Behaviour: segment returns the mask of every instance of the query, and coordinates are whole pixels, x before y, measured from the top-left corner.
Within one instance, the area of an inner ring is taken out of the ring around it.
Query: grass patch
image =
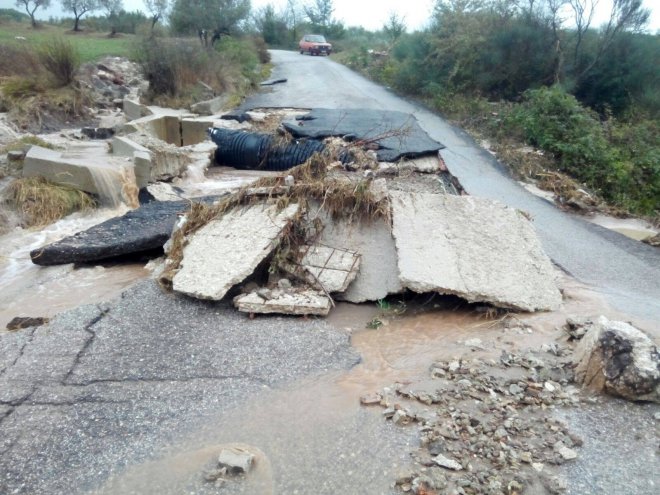
[[[37,53],[43,67],[48,71],[57,87],[61,87],[71,84],[80,65],[80,55],[78,51],[71,42],[62,38],[54,38],[53,40],[38,47]]]
[[[21,215],[27,227],[47,225],[77,211],[84,211],[94,208],[96,204],[95,200],[88,194],[70,187],[53,184],[42,177],[18,178],[8,186],[7,197]]]
[[[29,23],[6,22],[0,30],[0,46],[11,47],[27,47],[35,49],[49,42],[54,38],[66,38],[79,53],[81,63],[92,62],[109,55],[115,56],[132,57],[135,36],[126,34],[115,37],[109,37],[107,33],[96,32],[87,30],[79,33],[74,33],[67,28],[42,23],[38,29],[32,29]],[[16,37],[22,37],[26,40],[17,40]]]

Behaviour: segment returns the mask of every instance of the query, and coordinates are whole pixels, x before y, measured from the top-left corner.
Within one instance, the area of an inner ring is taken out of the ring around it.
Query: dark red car
[[[305,51],[311,55],[330,55],[332,50],[332,45],[326,41],[325,37],[321,35],[309,34],[303,36],[299,43],[300,53],[304,55]]]

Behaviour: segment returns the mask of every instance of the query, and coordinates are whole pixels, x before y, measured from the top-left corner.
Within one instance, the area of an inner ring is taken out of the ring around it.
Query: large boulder
[[[656,346],[646,334],[626,322],[611,321],[602,316],[594,321],[588,320],[584,323],[586,330],[574,353],[575,372],[577,381],[594,390],[601,391],[635,401],[647,401],[660,402],[660,355]]]

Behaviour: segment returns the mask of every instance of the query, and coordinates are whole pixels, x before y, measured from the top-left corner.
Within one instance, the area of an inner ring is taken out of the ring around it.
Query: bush
[[[44,67],[51,75],[55,84],[59,87],[67,86],[73,82],[77,71],[80,65],[80,55],[76,48],[69,42],[61,38],[54,38],[50,42],[42,44],[38,50],[38,57]]]
[[[0,44],[0,77],[36,75],[41,71],[41,65],[39,59],[33,49],[26,46],[18,46],[7,43]]]

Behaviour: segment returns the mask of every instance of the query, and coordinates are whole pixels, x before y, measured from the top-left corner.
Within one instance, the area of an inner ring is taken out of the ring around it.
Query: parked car
[[[299,43],[300,53],[304,55],[305,51],[311,55],[330,55],[332,50],[332,45],[326,41],[325,37],[321,35],[311,34],[303,36]]]

